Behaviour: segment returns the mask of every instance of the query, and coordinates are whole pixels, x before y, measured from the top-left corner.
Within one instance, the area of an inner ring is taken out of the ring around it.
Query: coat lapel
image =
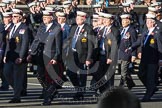
[[[20,31],[23,24],[21,23],[14,33],[13,38],[17,37],[16,36],[21,34]]]

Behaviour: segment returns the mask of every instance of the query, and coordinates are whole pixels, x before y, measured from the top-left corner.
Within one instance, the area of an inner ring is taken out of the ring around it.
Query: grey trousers
[[[16,64],[12,62],[7,62],[9,63],[5,63],[4,66],[4,75],[6,78],[6,79],[8,82],[12,87],[14,91],[14,98],[20,99],[21,92],[23,88],[24,78],[25,73],[27,68],[27,64],[25,63],[20,64]]]
[[[123,61],[122,59],[121,64],[121,76],[123,80],[126,80],[126,77],[129,73],[129,66],[130,62],[128,61]]]

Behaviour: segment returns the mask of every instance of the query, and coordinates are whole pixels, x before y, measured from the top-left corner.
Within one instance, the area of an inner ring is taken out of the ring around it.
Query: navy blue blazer
[[[70,26],[69,25],[65,23],[66,24],[62,27],[64,28],[60,28],[62,29],[62,42],[69,36],[70,28]]]
[[[156,27],[148,38],[145,44],[144,43],[146,39],[147,35],[145,32],[142,34],[141,43],[141,50],[142,54],[141,61],[143,63],[150,64],[154,64],[158,63],[159,59],[161,59],[162,51],[162,33],[160,32],[158,31],[160,31],[159,28]]]
[[[28,32],[29,34],[28,27],[25,25],[27,24],[21,23],[19,27],[18,27],[14,33],[12,38],[14,38],[16,43],[16,47],[15,51],[19,56],[19,58],[21,58],[25,60],[27,55],[28,55],[28,51],[29,41],[29,36]],[[6,51],[5,55],[6,57],[7,51],[9,51],[9,43],[7,43],[7,47],[5,53]]]
[[[125,38],[121,39],[119,47],[119,60],[130,61],[132,56],[136,56],[136,50],[135,50],[132,52],[125,52],[125,50],[131,46],[132,46],[133,43],[137,41],[137,33],[133,26],[130,26],[125,34],[129,35],[130,37],[127,39],[123,39]]]

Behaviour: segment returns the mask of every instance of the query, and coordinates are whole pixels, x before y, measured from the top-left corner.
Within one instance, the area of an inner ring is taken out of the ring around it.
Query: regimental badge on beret
[[[85,43],[86,41],[87,43],[87,39],[85,37],[81,39],[81,42]]]
[[[153,40],[152,38],[150,41],[150,44],[154,44],[155,42],[154,38]]]
[[[111,43],[111,39],[108,39],[107,43],[109,43],[107,44],[111,46],[112,42]]]
[[[17,35],[15,39],[16,43],[19,43],[20,41],[19,37]]]

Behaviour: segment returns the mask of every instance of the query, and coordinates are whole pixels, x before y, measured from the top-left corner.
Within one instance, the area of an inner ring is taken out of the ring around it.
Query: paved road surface
[[[98,97],[97,96],[94,92],[90,91],[87,91],[86,95],[85,93],[85,99],[82,101],[73,101],[72,96],[74,95],[74,91],[71,90],[71,84],[72,83],[68,82],[64,84],[64,89],[60,89],[59,92],[59,93],[54,99],[51,106],[41,106],[42,100],[43,99],[38,99],[38,98],[41,93],[42,88],[35,77],[28,77],[28,95],[24,97],[22,97],[22,103],[14,104],[8,103],[8,102],[12,97],[12,89],[11,87],[9,91],[0,91],[0,108],[45,108],[43,107],[48,108],[97,108],[97,101]],[[158,85],[159,90],[152,98],[153,101],[151,102],[142,102],[142,108],[162,108],[162,83],[159,87]],[[136,75],[133,75],[133,78],[137,86],[132,89],[131,91],[136,94],[139,98],[140,100],[143,96],[145,92],[145,89],[141,83],[138,79]],[[115,85],[117,86],[119,83],[120,76],[118,75],[116,75],[115,80]],[[90,77],[89,79],[91,79]]]

